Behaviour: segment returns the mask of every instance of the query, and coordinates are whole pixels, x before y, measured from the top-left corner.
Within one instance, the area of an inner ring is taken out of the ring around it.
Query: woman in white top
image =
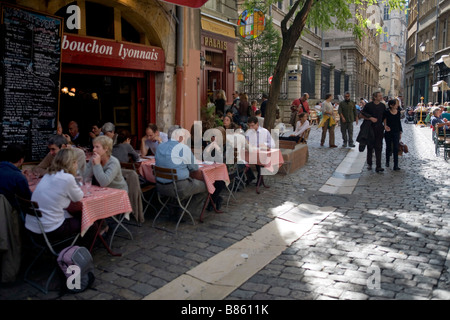
[[[51,240],[66,237],[80,232],[81,228],[81,220],[72,216],[66,209],[71,203],[80,201],[84,196],[83,192],[76,182],[75,177],[77,170],[77,161],[75,153],[73,149],[61,149],[56,155],[51,165],[48,170],[48,173],[43,176],[32,195],[31,200],[37,202],[42,213],[41,221],[45,231]],[[40,235],[41,231],[35,217],[27,215],[25,222],[25,227],[29,230]]]
[[[294,141],[297,143],[302,142],[306,142],[307,137],[307,133],[308,133],[311,126],[308,120],[308,113],[304,112],[303,112],[298,116],[298,120],[296,124],[296,130],[291,134],[287,137],[279,137],[280,140],[287,140]]]

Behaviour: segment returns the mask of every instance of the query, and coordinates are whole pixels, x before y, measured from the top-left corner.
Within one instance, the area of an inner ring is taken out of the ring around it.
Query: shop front
[[[164,52],[161,48],[78,35],[64,34],[62,44],[61,93],[60,100],[60,121],[63,127],[73,120],[79,123],[80,130],[89,131],[92,125],[99,123],[111,122],[115,124],[117,130],[126,129],[133,135],[139,135],[145,131],[146,123],[155,122],[156,117],[155,96],[155,74],[164,71],[165,65]]]
[[[237,41],[235,26],[231,23],[216,19],[206,15],[202,15],[201,20],[202,31],[201,38],[201,58],[202,62],[201,67],[201,105],[204,106],[208,103],[210,98],[215,99],[214,93],[220,90],[224,90],[227,98],[227,105],[232,104],[232,94],[235,89],[235,75],[236,67],[235,58]]]

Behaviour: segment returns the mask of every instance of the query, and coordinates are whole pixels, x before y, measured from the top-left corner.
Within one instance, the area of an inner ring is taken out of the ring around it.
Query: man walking
[[[373,142],[368,143],[367,148],[367,160],[368,170],[372,170],[372,156],[373,150],[375,150],[376,166],[376,172],[381,172],[385,170],[381,166],[381,158],[383,143],[384,128],[383,123],[383,115],[386,108],[385,104],[382,101],[383,97],[381,92],[375,92],[372,97],[373,101],[366,104],[361,114],[365,121],[370,121],[374,136]]]
[[[355,120],[358,125],[358,116],[355,102],[350,100],[350,93],[346,92],[344,95],[344,100],[339,103],[338,113],[339,113],[341,124],[341,132],[343,140],[343,144],[342,147],[347,147],[348,142],[348,146],[352,148],[355,147],[353,140],[353,123]]]

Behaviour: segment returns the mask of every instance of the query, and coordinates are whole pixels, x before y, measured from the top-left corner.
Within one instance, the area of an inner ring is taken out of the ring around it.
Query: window
[[[86,2],[86,35],[91,36],[103,38],[114,39],[114,9],[111,7],[104,6],[98,3]]]
[[[280,1],[277,3],[278,9],[282,10],[283,8],[283,3],[284,2]]]
[[[389,7],[390,6],[386,5],[384,7],[384,14],[383,19],[385,20],[389,20]]]

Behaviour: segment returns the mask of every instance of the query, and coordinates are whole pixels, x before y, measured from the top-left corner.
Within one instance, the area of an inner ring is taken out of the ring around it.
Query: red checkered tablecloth
[[[154,183],[156,183],[156,181],[153,170],[153,166],[155,165],[155,158],[150,158],[152,159],[147,159],[144,161],[139,162],[139,173],[148,181]]]
[[[92,186],[90,190],[90,194],[84,196],[82,200],[76,203],[72,203],[68,209],[69,211],[76,210],[82,210],[81,233],[82,237],[88,229],[92,226],[95,221],[103,219],[120,214],[125,213],[129,215],[132,209],[128,194],[125,190],[109,188],[104,188],[96,186]]]
[[[253,164],[262,166],[269,171],[273,173],[276,170],[284,163],[284,160],[280,149],[276,149],[264,150],[256,149],[252,151],[246,151],[245,155],[245,159],[249,164]]]
[[[222,163],[216,163],[212,164],[199,164],[199,170],[191,173],[191,177],[199,180],[203,180],[205,182],[207,189],[210,194],[213,194],[215,190],[214,183],[216,181],[224,181],[227,185],[230,183],[229,176],[226,164]]]

